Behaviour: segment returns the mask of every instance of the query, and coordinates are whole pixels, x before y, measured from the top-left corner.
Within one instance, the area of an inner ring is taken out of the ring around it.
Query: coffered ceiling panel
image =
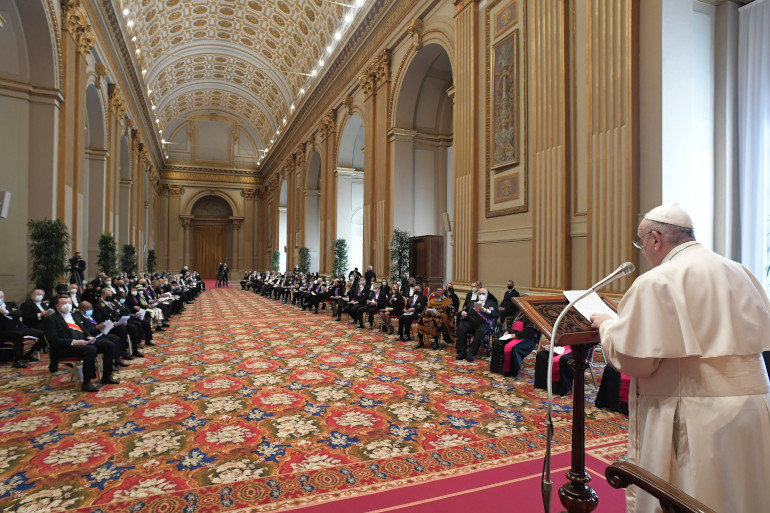
[[[290,114],[290,106],[298,101],[300,89],[307,84],[308,76],[324,55],[349,8],[339,4],[353,4],[353,0],[334,2],[327,0],[113,0],[117,11],[122,14],[127,26],[126,34],[137,51],[136,57],[143,74],[151,104],[155,106],[154,117],[158,119],[158,128],[179,124],[195,112],[208,111],[232,115],[249,122],[261,140],[259,144],[266,145],[284,125],[283,119]]]

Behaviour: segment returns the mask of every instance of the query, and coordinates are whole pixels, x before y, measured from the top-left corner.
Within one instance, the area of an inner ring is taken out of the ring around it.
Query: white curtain
[[[739,163],[741,214],[741,262],[764,282],[766,289],[770,290],[770,280],[767,275],[767,268],[770,263],[770,65],[770,0],[757,0],[739,9],[738,119],[739,127]]]

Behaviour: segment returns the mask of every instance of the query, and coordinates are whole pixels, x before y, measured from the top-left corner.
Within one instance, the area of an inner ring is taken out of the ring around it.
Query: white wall
[[[697,239],[706,247],[713,248],[714,218],[714,51],[715,7],[693,0],[666,0],[661,3],[662,49],[662,204],[678,203],[692,215]]]

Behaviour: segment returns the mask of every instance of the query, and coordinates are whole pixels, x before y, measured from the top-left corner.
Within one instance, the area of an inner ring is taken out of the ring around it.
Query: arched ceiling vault
[[[201,109],[246,120],[264,145],[284,126],[283,119],[290,114],[290,106],[297,101],[300,89],[320,59],[324,58],[325,50],[333,41],[341,20],[350,10],[339,3],[353,4],[353,0],[338,2],[318,0],[114,0],[116,10],[129,25],[127,35],[137,52],[136,57],[148,89],[150,104],[156,106],[152,116],[158,120],[157,129],[177,125]]]

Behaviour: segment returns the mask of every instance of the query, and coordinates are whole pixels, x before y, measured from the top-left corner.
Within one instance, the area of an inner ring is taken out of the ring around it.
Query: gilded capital
[[[77,52],[85,55],[92,49],[96,42],[96,37],[92,27],[88,22],[87,13],[78,0],[66,0],[62,2],[62,7],[65,12],[64,27],[70,34],[77,45]]]
[[[477,3],[478,3],[478,0],[454,0],[455,12],[455,16],[456,16],[462,12],[465,8],[472,4]]]
[[[109,96],[109,103],[110,109],[114,112],[116,116],[120,119],[126,116],[127,112],[127,108],[125,100],[121,92],[118,87],[114,84],[110,84],[108,88]]]
[[[390,80],[391,51],[388,49],[384,49],[375,59],[372,64],[372,73],[376,81],[376,87],[380,86],[384,83]]]
[[[368,69],[358,77],[358,81],[360,86],[364,93],[367,98],[373,94],[375,87],[375,79],[369,69]]]
[[[168,191],[168,193],[170,197],[179,197],[182,195],[182,191],[183,189],[182,185],[174,184],[169,184],[167,185]]]
[[[257,189],[253,188],[244,188],[246,189],[242,189],[242,194],[245,200],[254,200],[257,192]]]
[[[335,130],[335,120],[334,111],[332,111],[323,117],[319,126],[319,132],[321,136],[322,141],[326,140]]]
[[[352,112],[353,100],[352,96],[348,96],[343,100],[342,105],[342,107],[344,107],[348,116],[352,115]]]

